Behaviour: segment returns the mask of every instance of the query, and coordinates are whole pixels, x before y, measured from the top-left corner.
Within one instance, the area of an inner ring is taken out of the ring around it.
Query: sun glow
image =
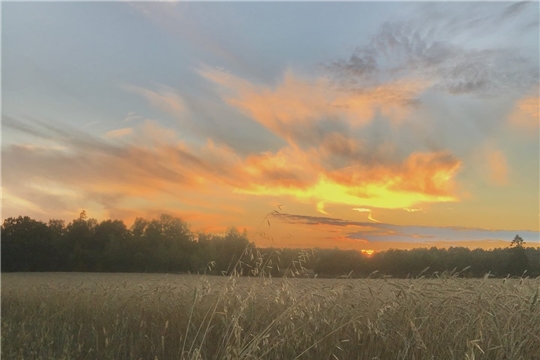
[[[360,205],[365,206],[392,209],[405,208],[409,208],[419,203],[426,202],[450,202],[457,201],[457,198],[449,194],[432,194],[420,192],[394,189],[396,182],[393,178],[385,182],[370,183],[355,185],[347,185],[336,182],[324,175],[320,175],[318,182],[309,187],[303,188],[298,188],[283,186],[275,186],[253,185],[247,189],[236,189],[236,192],[255,195],[290,195],[302,200],[317,200],[317,211],[324,213],[324,204],[338,204],[354,206]]]

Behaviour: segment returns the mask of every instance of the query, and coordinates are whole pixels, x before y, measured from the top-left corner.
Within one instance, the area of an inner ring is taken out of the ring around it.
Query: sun
[[[374,252],[374,250],[361,250],[361,253],[367,255],[367,256],[371,256]]]

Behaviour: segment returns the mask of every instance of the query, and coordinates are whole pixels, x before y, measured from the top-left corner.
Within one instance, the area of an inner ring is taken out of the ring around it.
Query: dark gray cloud
[[[365,222],[353,221],[336,218],[277,213],[274,217],[284,222],[291,224],[300,224],[316,226],[321,225],[334,226],[340,228],[350,228],[350,231],[342,230],[345,237],[352,240],[366,240],[370,242],[407,242],[430,243],[441,241],[449,242],[450,246],[453,241],[454,242],[493,240],[509,241],[518,233],[530,243],[535,243],[540,241],[540,232],[525,230],[496,230],[476,228],[456,227],[412,226],[403,226],[385,223]]]
[[[346,60],[338,60],[325,67],[334,75],[336,80],[341,86],[354,91],[379,82],[383,83],[391,78],[414,77],[433,82],[434,89],[456,95],[463,94],[470,94],[482,97],[521,95],[529,91],[539,84],[539,60],[533,49],[520,46],[519,39],[523,32],[538,32],[538,22],[534,18],[527,29],[522,27],[524,11],[538,12],[538,5],[524,2],[496,8],[487,4],[477,4],[471,7],[467,4],[452,4],[442,6],[438,4],[424,4],[417,18],[406,21],[388,22],[382,25],[369,43],[358,47],[354,53]],[[502,42],[494,44],[490,37],[490,31],[508,31],[505,36],[516,35],[516,45]],[[457,5],[473,11],[468,12],[458,10]],[[538,48],[538,34],[535,43],[529,45]]]
[[[517,2],[509,5],[503,10],[498,19],[499,20],[506,20],[506,19],[514,16],[531,7],[532,2],[530,1],[520,1],[522,2]]]
[[[371,227],[375,225],[382,228],[389,226],[388,224],[368,222],[361,222],[345,220],[337,218],[324,217],[301,215],[282,213],[274,213],[272,216],[282,221],[293,224],[321,225],[329,225],[341,227],[352,226],[367,227]]]
[[[481,2],[459,3],[445,2],[423,3],[417,9],[418,17],[414,19],[421,22],[426,26],[430,27],[432,31],[455,36],[459,35],[484,36],[500,30],[505,27],[504,31],[506,31],[511,35],[521,35],[528,29],[523,25],[528,23],[532,19],[537,19],[539,14],[540,8],[538,2],[530,1],[522,1],[513,3],[503,2]]]

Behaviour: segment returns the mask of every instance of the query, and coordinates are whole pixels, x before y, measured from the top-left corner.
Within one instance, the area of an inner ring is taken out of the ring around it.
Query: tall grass
[[[1,323],[2,359],[231,359],[524,359],[540,359],[540,328],[539,279],[485,279],[468,280],[450,276],[401,280],[385,279],[310,279],[300,278],[278,279],[267,277],[220,277],[144,274],[2,274],[2,318]]]

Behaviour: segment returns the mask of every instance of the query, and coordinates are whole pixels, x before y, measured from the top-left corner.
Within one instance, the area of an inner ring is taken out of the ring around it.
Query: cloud
[[[394,167],[382,166],[372,167],[362,166],[329,172],[319,166],[319,171],[310,173],[310,169],[318,169],[313,165],[298,172],[308,180],[297,185],[293,182],[285,183],[268,181],[252,182],[248,187],[235,190],[241,193],[257,195],[290,196],[302,201],[313,201],[319,203],[387,208],[393,209],[398,208],[411,207],[420,203],[458,201],[454,191],[453,177],[460,166],[460,162],[447,153],[414,153],[409,156],[405,162]],[[310,157],[314,163],[316,158]]]
[[[417,212],[422,211],[422,209],[410,208],[404,208],[403,210],[407,211],[408,212]]]
[[[424,82],[413,80],[400,80],[371,88],[355,89],[351,91],[337,88],[326,78],[309,80],[298,77],[291,71],[286,72],[282,81],[275,87],[255,84],[234,75],[206,67],[198,71],[206,79],[219,86],[221,97],[228,103],[291,144],[301,146],[313,146],[321,142],[328,132],[346,133],[351,127],[358,127],[372,122],[375,115],[379,113],[397,121],[402,120],[414,105],[416,96],[427,86]]]
[[[124,85],[123,88],[128,91],[138,94],[146,99],[154,106],[176,117],[180,116],[186,111],[186,106],[183,98],[171,88],[163,85],[158,92],[141,87],[132,85]],[[129,113],[126,119],[130,119]]]
[[[349,221],[337,218],[311,216],[294,214],[281,213],[277,213],[272,216],[282,221],[294,224],[321,225],[328,225],[341,227],[352,226],[364,227],[368,228],[372,228],[373,223],[365,222]],[[383,225],[378,226],[385,226],[385,224],[381,224]]]
[[[379,223],[380,221],[377,220],[372,217],[372,211],[371,209],[363,208],[353,208],[352,210],[360,212],[363,212],[368,213],[368,219],[375,222]]]
[[[530,96],[527,96],[517,101],[515,106],[512,112],[509,117],[509,123],[514,126],[520,129],[524,130],[528,132],[533,132],[537,133],[540,126],[540,99],[538,93]]]
[[[319,212],[325,215],[329,215],[328,212],[325,211],[324,206],[325,208],[325,203],[321,201],[322,202],[318,202],[316,206],[318,212]]]
[[[428,82],[431,89],[455,95],[468,94],[480,97],[507,96],[511,94],[522,94],[532,87],[538,87],[539,69],[537,51],[528,52],[509,44],[492,44],[491,37],[495,32],[502,32],[504,36],[513,31],[517,39],[523,37],[521,25],[524,16],[516,20],[516,15],[523,12],[529,5],[525,2],[503,7],[484,4],[473,6],[465,6],[466,10],[457,9],[456,4],[424,4],[419,7],[414,19],[384,23],[367,44],[359,46],[348,59],[341,59],[328,63],[325,67],[330,73],[336,83],[345,88],[351,89],[387,83],[391,79],[415,78]],[[478,39],[478,43],[464,39]]]
[[[529,1],[520,1],[507,6],[500,15],[499,20],[504,20],[504,19],[513,17],[520,13],[520,12],[525,11],[525,8],[529,6],[531,2]]]
[[[88,128],[101,122],[102,121],[94,121],[90,122],[84,125],[83,128],[84,129]]]
[[[202,76],[216,85],[221,96],[227,103],[243,112],[278,136],[286,140],[288,145],[277,152],[251,156],[246,160],[246,170],[250,175],[251,181],[248,186],[235,189],[240,193],[255,195],[290,196],[301,201],[315,202],[319,212],[325,212],[323,204],[334,204],[391,208],[409,207],[424,202],[456,201],[453,178],[461,163],[448,152],[442,151],[430,153],[414,152],[402,160],[393,154],[394,148],[383,142],[372,144],[355,135],[353,129],[373,121],[377,112],[399,121],[412,105],[412,100],[426,85],[417,82],[400,80],[372,88],[352,91],[339,89],[323,78],[313,81],[299,78],[291,71],[286,73],[282,82],[273,88],[252,83],[234,75],[205,67],[198,71]]]
[[[499,150],[495,150],[488,153],[487,158],[490,171],[490,180],[494,183],[498,185],[504,185],[508,184],[508,166],[507,162],[506,157],[503,152]]]
[[[485,245],[487,241],[508,243],[518,233],[530,242],[540,241],[540,232],[525,230],[497,230],[476,228],[456,227],[416,226],[406,226],[383,223],[362,222],[346,220],[337,218],[311,216],[280,213],[273,216],[279,220],[289,224],[314,226],[319,227],[324,226],[325,230],[339,229],[337,237],[343,240],[367,242],[372,244],[379,243],[413,243],[419,246],[429,244],[444,246],[465,246],[462,244],[474,242]]]
[[[260,154],[247,156],[243,165],[243,170],[249,177],[251,183],[270,188],[278,187],[294,189],[304,189],[314,184],[316,180],[313,176],[321,170],[316,161],[317,153],[314,151],[305,152],[297,148],[286,147],[274,153],[268,152]]]
[[[106,132],[104,136],[107,138],[111,139],[120,138],[127,136],[133,133],[133,128],[129,127],[127,128],[122,128],[113,130]]]
[[[142,116],[138,115],[134,112],[129,112],[123,120],[125,122],[127,122],[135,120],[139,120],[143,118]]]
[[[81,150],[103,153],[113,155],[120,151],[118,147],[105,140],[91,136],[87,133],[68,126],[64,124],[48,122],[28,117],[18,118],[16,119],[8,115],[2,114],[2,124],[5,128],[30,135],[42,140],[46,140],[57,143],[54,145],[69,147],[75,147]]]
[[[371,209],[363,208],[353,208],[352,210],[360,212],[365,212],[370,213],[371,211]]]
[[[316,149],[303,150],[297,147],[287,146],[276,152],[240,156],[232,149],[214,143],[210,140],[201,145],[189,145],[180,140],[174,129],[164,127],[153,121],[146,121],[134,127],[129,138],[121,143],[114,142],[115,138],[104,141],[73,129],[35,121],[16,120],[11,117],[6,123],[12,128],[53,141],[57,146],[42,150],[14,144],[3,149],[3,164],[12,171],[4,173],[4,186],[12,193],[32,201],[33,193],[40,192],[53,196],[90,201],[99,204],[110,213],[134,203],[147,207],[151,201],[168,200],[186,203],[185,194],[190,193],[208,197],[216,188],[227,189],[234,196],[286,196],[301,202],[319,205],[319,211],[325,212],[324,204],[389,208],[414,207],[417,203],[458,201],[454,191],[453,177],[461,163],[447,153],[413,153],[402,162],[391,164],[361,164],[341,169],[330,169],[324,166],[323,155]],[[50,186],[72,192],[70,196],[51,193]],[[54,202],[36,199],[44,209]],[[38,184],[50,184],[41,189]]]
[[[182,119],[197,128],[192,139],[183,142],[176,129],[163,127],[156,121],[143,121],[131,127],[113,130],[105,134],[105,141],[66,127],[56,126],[41,121],[6,119],[7,125],[13,129],[43,138],[52,139],[69,148],[67,152],[36,153],[16,146],[7,149],[7,162],[20,163],[18,172],[31,174],[69,186],[82,186],[85,193],[104,193],[107,201],[96,199],[110,209],[131,198],[150,198],[159,194],[175,194],[186,189],[195,189],[202,193],[213,184],[226,187],[238,194],[249,196],[283,196],[316,206],[319,212],[326,213],[326,205],[345,205],[350,207],[409,208],[425,203],[458,201],[455,178],[462,162],[446,150],[428,152],[398,149],[389,136],[384,120],[397,129],[417,106],[417,99],[430,83],[416,78],[401,78],[370,86],[338,87],[328,78],[305,79],[288,70],[274,87],[255,83],[226,72],[203,66],[197,72],[211,83],[225,103],[285,141],[278,150],[241,153],[208,135],[207,131],[186,116],[187,102],[173,89],[162,85],[156,91],[133,85],[123,86],[126,90],[144,97],[156,108]],[[119,138],[130,141],[122,143],[111,141]],[[48,167],[38,167],[37,163],[48,163]],[[130,112],[126,119],[133,119],[136,115]],[[371,136],[370,131],[379,132],[379,136]]]
[[[124,207],[126,202],[135,201],[152,201],[183,198],[181,193],[211,184],[223,184],[234,180],[234,172],[236,158],[234,154],[212,144],[203,145],[195,149],[187,146],[178,140],[173,130],[162,128],[154,122],[146,122],[134,128],[130,141],[125,142],[120,145],[113,142],[104,142],[87,134],[82,134],[73,129],[68,128],[60,129],[54,125],[37,122],[19,121],[12,118],[8,121],[9,126],[55,142],[59,146],[39,149],[18,145],[3,147],[3,165],[13,170],[3,173],[3,186],[11,193],[33,202],[46,209],[54,204],[50,199],[42,201],[34,193],[41,193],[60,198],[67,194],[56,194],[51,192],[51,186],[73,192],[77,195],[75,200],[73,193],[69,197],[76,203],[81,203],[82,199],[98,203],[105,208]],[[41,188],[40,184],[50,184]]]
[[[232,64],[236,64],[247,69],[252,70],[250,64],[246,63],[239,55],[234,53],[221,41],[216,40],[214,36],[210,36],[209,31],[210,26],[205,26],[196,15],[192,17],[190,13],[193,9],[193,5],[171,2],[149,3],[137,2],[133,2],[128,5],[142,14],[149,20],[159,27],[164,29],[171,34],[187,42],[190,49],[189,54],[200,52],[207,53],[213,58],[227,61]]]

